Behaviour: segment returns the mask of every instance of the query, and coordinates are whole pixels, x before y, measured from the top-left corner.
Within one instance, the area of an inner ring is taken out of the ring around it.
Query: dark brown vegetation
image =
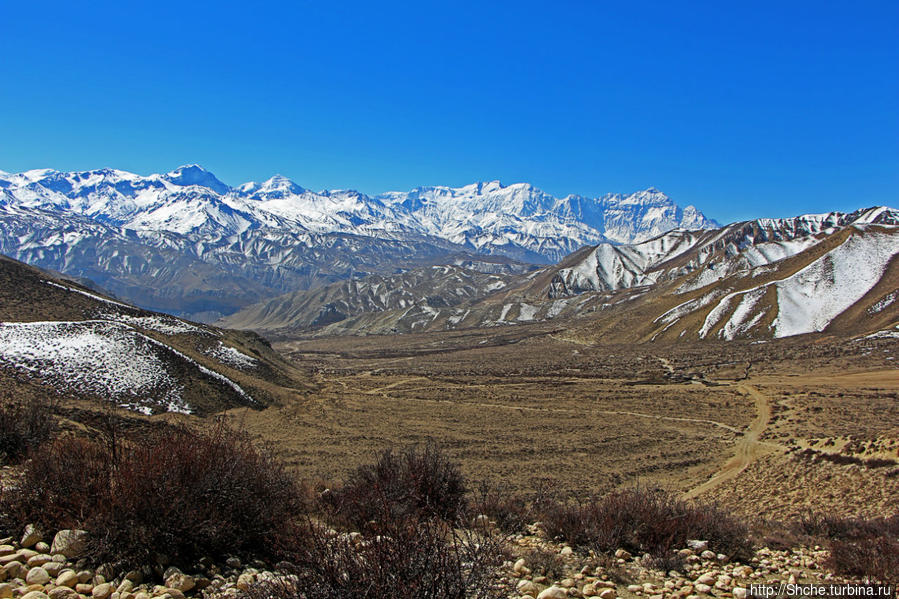
[[[295,566],[287,570],[295,576],[296,583],[264,584],[250,592],[250,596],[259,599],[341,599],[347,597],[409,599],[483,599],[503,596],[497,587],[496,572],[503,559],[502,540],[484,530],[454,528],[451,524],[436,518],[411,517],[376,524],[363,539],[345,535],[334,536],[322,527],[314,526]]]
[[[747,526],[715,506],[678,500],[675,496],[661,489],[632,488],[580,503],[547,502],[541,509],[542,520],[548,536],[559,539],[579,547],[592,549],[598,553],[608,553],[623,548],[635,554],[648,553],[657,560],[668,560],[676,550],[685,547],[689,539],[707,539],[711,548],[730,557],[744,559],[750,556],[752,547]]]
[[[246,435],[219,425],[207,433],[180,427],[150,434],[141,445],[119,445],[69,437],[60,438],[34,454],[24,469],[18,492],[5,498],[5,511],[19,523],[32,522],[51,530],[78,528],[90,531],[91,554],[95,560],[113,562],[125,567],[152,564],[186,566],[203,557],[218,559],[233,554],[275,559],[290,550],[297,541],[297,529],[293,525],[302,514],[301,497],[295,482],[275,460],[254,448]]]
[[[828,566],[836,573],[853,576],[868,576],[883,582],[893,582],[896,574],[899,570],[899,511],[890,518],[865,519],[861,518],[844,518],[823,514],[813,515],[795,522],[793,529],[796,534],[803,538],[825,543],[829,546],[830,554]]]
[[[421,447],[412,446],[398,454],[389,449],[382,452],[375,463],[358,467],[340,487],[323,495],[323,501],[329,509],[332,520],[354,526],[356,530],[364,530],[370,522],[394,522],[414,518],[437,518],[447,521],[455,521],[464,508],[466,489],[463,477],[457,466],[449,461],[432,441]]]
[[[503,540],[484,524],[473,526],[465,520],[465,481],[457,466],[432,442],[421,446],[412,446],[398,453],[388,450],[381,453],[374,464],[360,466],[333,490],[321,493],[317,513],[306,524],[303,543],[294,554],[295,564],[287,570],[294,576],[294,582],[265,583],[250,592],[251,597],[266,598],[340,599],[344,597],[414,599],[454,599],[500,597],[496,582],[497,569],[503,558]],[[330,524],[346,531],[340,534],[328,528]]]
[[[26,457],[29,452],[50,439],[56,428],[56,424],[53,414],[53,407],[50,401],[36,399],[28,401],[6,401],[0,402],[0,465],[7,463],[19,463]]]

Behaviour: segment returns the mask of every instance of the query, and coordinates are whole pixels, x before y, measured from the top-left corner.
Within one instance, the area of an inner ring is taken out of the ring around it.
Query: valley
[[[547,487],[571,497],[585,497],[635,485],[661,485],[687,497],[712,498],[742,513],[768,518],[791,518],[816,509],[871,516],[890,508],[892,493],[899,492],[899,407],[895,400],[899,387],[895,340],[789,339],[766,344],[738,343],[638,346],[565,341],[564,332],[531,324],[512,331],[494,329],[440,334],[285,340],[273,345],[309,376],[318,389],[304,401],[260,411],[230,410],[230,417],[278,449],[279,456],[308,479],[326,481],[364,461],[374,450],[434,439],[452,455],[471,479],[500,483],[525,496]],[[856,466],[835,464],[803,452],[811,447],[857,459]],[[822,476],[840,483],[825,494],[812,483]],[[869,469],[860,462],[874,458],[887,459],[887,465]]]

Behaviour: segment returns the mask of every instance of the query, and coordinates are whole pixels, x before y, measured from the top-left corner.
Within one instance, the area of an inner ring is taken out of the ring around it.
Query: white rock
[[[705,551],[708,547],[708,541],[700,540],[687,540],[687,546],[695,551]]]
[[[26,576],[26,583],[30,585],[35,584],[43,585],[51,580],[49,573],[42,567],[38,566],[30,569]]]
[[[544,590],[538,594],[537,599],[568,599],[568,595],[567,591],[563,588],[556,586],[551,586]]]

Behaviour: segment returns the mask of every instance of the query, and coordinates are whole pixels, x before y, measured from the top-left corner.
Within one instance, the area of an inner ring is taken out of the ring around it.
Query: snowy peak
[[[232,189],[200,165],[189,164],[162,175],[143,176],[112,169],[68,173],[45,169],[0,177],[0,188],[7,190],[3,203],[87,216],[102,223],[133,230],[159,233],[239,235],[251,228],[347,234],[392,238],[398,235],[437,238],[480,253],[501,255],[535,263],[553,263],[583,246],[607,241],[626,243],[645,240],[675,228],[702,229],[717,226],[691,205],[682,210],[669,198],[654,187],[628,195],[612,194],[595,199],[572,195],[559,199],[527,183],[503,184],[499,181],[480,182],[455,188],[439,186],[417,188],[409,192],[392,192],[372,197],[350,190],[312,192],[279,174],[261,183],[249,182]]]
[[[175,185],[182,186],[198,186],[205,187],[219,194],[225,194],[231,189],[215,177],[212,173],[200,166],[195,164],[191,164],[182,166],[162,176],[163,179]]]

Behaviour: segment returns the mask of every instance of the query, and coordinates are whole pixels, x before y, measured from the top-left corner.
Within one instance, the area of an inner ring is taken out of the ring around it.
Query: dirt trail
[[[662,364],[665,369],[669,375],[674,374],[674,369],[669,360],[665,358],[659,356],[655,356]]]
[[[620,415],[657,420],[703,424],[719,427],[738,434],[743,432],[743,430],[721,422],[707,419],[667,416],[637,412],[618,410],[590,409],[589,411],[560,408],[537,407],[485,402],[468,402],[461,404],[467,406],[474,406],[500,410],[523,412],[574,414],[607,415]],[[394,401],[399,401],[436,404],[447,404],[447,400],[406,397],[397,397],[383,393],[383,391],[414,380],[427,377],[417,377],[400,381],[381,388],[368,390],[356,390],[360,393],[367,395],[380,395],[384,398]]]
[[[373,395],[380,394],[384,391],[412,382],[423,380],[430,380],[428,377],[420,376],[408,377],[381,387],[365,390],[357,390],[359,393],[367,395]]]
[[[753,387],[747,384],[741,384],[737,388],[755,399],[757,416],[736,446],[735,455],[725,464],[721,470],[707,481],[688,491],[683,495],[683,499],[690,499],[698,496],[726,481],[734,478],[744,470],[763,452],[763,448],[781,448],[776,444],[759,441],[759,438],[766,428],[771,418],[771,406],[769,398]]]

